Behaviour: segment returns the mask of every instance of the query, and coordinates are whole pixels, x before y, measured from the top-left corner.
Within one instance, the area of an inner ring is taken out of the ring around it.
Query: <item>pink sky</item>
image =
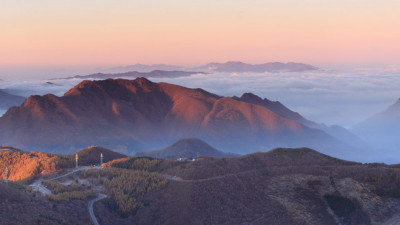
[[[117,0],[57,1],[52,0],[20,1],[3,0],[0,9],[0,65],[118,65],[142,63],[198,64],[213,61],[239,60],[256,63],[271,61],[293,61],[311,63],[399,63],[400,59],[400,1],[388,0],[379,1],[371,0],[302,0],[273,0],[269,1],[257,0],[250,1],[238,0],[198,0],[188,1],[178,0],[164,1],[158,0],[136,1]]]

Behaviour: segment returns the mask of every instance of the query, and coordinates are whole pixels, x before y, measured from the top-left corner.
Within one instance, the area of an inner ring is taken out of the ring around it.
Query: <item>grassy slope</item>
[[[374,177],[378,180],[385,178],[386,182],[396,186],[396,179],[389,179],[392,175],[387,173],[393,170],[385,165],[369,165],[337,159],[306,148],[300,149],[285,149],[279,148],[266,153],[256,153],[237,158],[225,158],[219,159],[208,157],[202,157],[195,162],[179,163],[173,160],[160,160],[149,170],[181,177],[187,181],[169,181],[167,186],[158,191],[149,192],[138,200],[149,203],[138,210],[135,216],[120,220],[119,224],[181,224],[185,223],[198,224],[335,224],[339,221],[343,224],[375,224],[394,213],[394,209],[400,202],[393,198],[389,200],[385,197],[395,197],[384,193],[376,193],[373,188],[382,184],[378,182],[365,180],[366,175]],[[138,165],[132,166],[139,160],[147,160],[142,158],[131,158],[114,164],[114,166],[138,170]],[[97,209],[105,212],[100,219],[106,223],[111,222],[109,218],[116,215],[106,210],[105,205],[98,204]],[[339,205],[348,203],[352,206],[344,209]],[[334,217],[328,210],[329,206],[332,210]]]
[[[39,174],[43,175],[47,174],[54,173],[65,168],[71,168],[75,166],[75,155],[60,155],[38,152],[27,152],[10,147],[6,147],[7,150],[0,151],[0,174],[3,176],[5,168],[7,167],[9,171],[9,180],[18,181],[30,178]],[[78,152],[79,160],[79,165],[92,165],[100,163],[100,153],[103,153],[104,159],[104,163],[119,158],[127,157],[126,156],[108,149],[93,146]]]

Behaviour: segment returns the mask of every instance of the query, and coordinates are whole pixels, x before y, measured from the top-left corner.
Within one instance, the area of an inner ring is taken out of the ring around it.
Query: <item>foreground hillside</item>
[[[199,157],[196,161],[181,161],[143,157],[128,157],[116,159],[105,164],[102,170],[83,167],[79,170],[53,176],[51,180],[40,178],[51,194],[47,197],[31,191],[26,187],[13,184],[0,186],[9,199],[6,205],[1,203],[2,221],[11,221],[16,214],[25,212],[21,206],[25,204],[36,209],[32,211],[32,218],[37,219],[64,221],[59,223],[76,224],[76,217],[88,224],[87,213],[83,215],[85,204],[97,193],[102,193],[107,197],[94,204],[94,214],[100,224],[319,224],[385,224],[388,220],[396,224],[400,222],[400,169],[382,164],[364,164],[337,159],[307,148],[295,149],[280,148],[264,153],[256,153],[234,158]],[[31,218],[22,218],[17,224],[23,224],[27,221],[32,222]],[[49,204],[53,209],[47,212]],[[66,216],[67,212],[75,217]]]
[[[64,202],[55,204],[55,203],[39,195],[30,193],[19,186],[17,186],[0,182],[0,217],[1,219],[0,224],[24,225],[27,224],[35,225],[44,224],[74,224],[85,225],[90,224],[90,219],[86,210],[86,202],[78,200],[73,201],[68,203]]]
[[[45,174],[55,173],[56,171],[60,169],[60,162],[62,158],[58,156],[46,153],[36,152],[32,152],[6,151],[0,151],[0,174],[4,175],[3,174],[6,167],[8,168],[9,174],[9,179],[15,181],[26,179],[40,174],[44,175]]]
[[[389,217],[399,212],[399,196],[395,188],[400,188],[399,178],[399,171],[379,166],[375,167],[336,159],[319,153],[310,149],[277,149],[267,153],[258,153],[236,158],[217,159],[213,158],[202,158],[194,162],[168,169],[164,172],[172,177],[168,186],[164,189],[144,197],[144,201],[152,202],[149,206],[141,208],[132,219],[136,224],[181,224],[185,223],[196,224],[379,224]]]
[[[138,201],[148,203],[140,207],[131,217],[118,219],[120,224],[276,224],[381,224],[389,219],[400,221],[396,216],[400,211],[400,196],[397,190],[400,186],[399,177],[400,171],[385,165],[375,164],[363,164],[336,159],[307,148],[301,149],[276,149],[267,153],[256,153],[237,158],[219,158],[201,157],[193,162],[179,162],[147,159],[152,166],[146,167],[146,171],[157,171],[169,179],[168,184],[162,189],[150,192],[138,198]],[[99,216],[99,220],[106,224],[119,213],[106,210],[110,202],[104,201],[104,204],[97,204],[95,209],[104,212]],[[140,170],[138,159],[133,158],[127,161],[111,162],[112,167]]]
[[[97,81],[84,81],[79,84],[60,97],[48,94],[44,96],[30,96],[21,107],[11,107],[4,116],[0,118],[0,142],[18,147],[63,154],[71,153],[86,146],[95,144],[115,149],[128,154],[133,154],[140,150],[160,149],[182,138],[189,137],[200,138],[216,148],[225,152],[244,153],[267,150],[278,146],[291,147],[301,147],[305,146],[320,149],[322,152],[356,158],[362,156],[356,150],[341,142],[321,130],[311,128],[276,111],[271,110],[264,106],[246,102],[239,99],[218,96],[200,89],[192,89],[166,83],[154,83],[144,78],[138,78],[134,80],[112,79]]]

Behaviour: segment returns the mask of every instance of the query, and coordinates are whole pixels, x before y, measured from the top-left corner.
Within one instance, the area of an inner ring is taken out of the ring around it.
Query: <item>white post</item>
[[[8,183],[8,169],[6,166],[5,171],[5,182]]]
[[[76,152],[76,168],[78,168],[78,154]]]

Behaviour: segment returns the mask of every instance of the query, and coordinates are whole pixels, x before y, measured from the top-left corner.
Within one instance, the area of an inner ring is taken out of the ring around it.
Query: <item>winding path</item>
[[[198,179],[182,179],[181,177],[169,175],[167,174],[163,174],[163,177],[167,179],[172,181],[185,182],[202,182],[206,181],[215,180],[223,178],[230,176],[240,175],[249,173],[258,171],[253,169],[251,170],[243,171],[235,173],[233,173],[217,176],[212,177],[208,178]]]
[[[97,198],[90,200],[88,204],[89,213],[92,221],[94,225],[99,225],[99,224],[95,216],[93,209],[93,205],[95,202],[107,197],[108,196],[101,193],[99,193]]]
[[[40,179],[36,181],[30,185],[29,186],[33,189],[31,190],[37,191],[45,195],[50,195],[51,193],[51,191],[42,185],[42,180]]]
[[[30,185],[29,185],[32,189],[41,193],[45,195],[50,195],[51,193],[51,191],[42,185],[42,182],[45,181],[50,180],[50,181],[58,179],[64,177],[68,176],[74,173],[82,170],[86,170],[90,168],[91,167],[85,166],[78,168],[59,176],[50,179],[42,180],[44,179],[39,179]]]
[[[47,180],[51,181],[56,180],[60,178],[68,176],[79,171],[91,169],[92,168],[88,166],[84,166],[77,169],[73,169],[73,170],[59,176],[48,179],[39,179],[30,185],[29,185],[32,189],[41,193],[45,195],[52,195],[51,191],[44,186],[42,184],[43,181],[47,181]],[[98,193],[98,197],[89,201],[88,206],[88,210],[92,221],[94,225],[99,225],[99,224],[94,214],[93,207],[93,205],[95,202],[107,197],[107,196],[101,193]]]

